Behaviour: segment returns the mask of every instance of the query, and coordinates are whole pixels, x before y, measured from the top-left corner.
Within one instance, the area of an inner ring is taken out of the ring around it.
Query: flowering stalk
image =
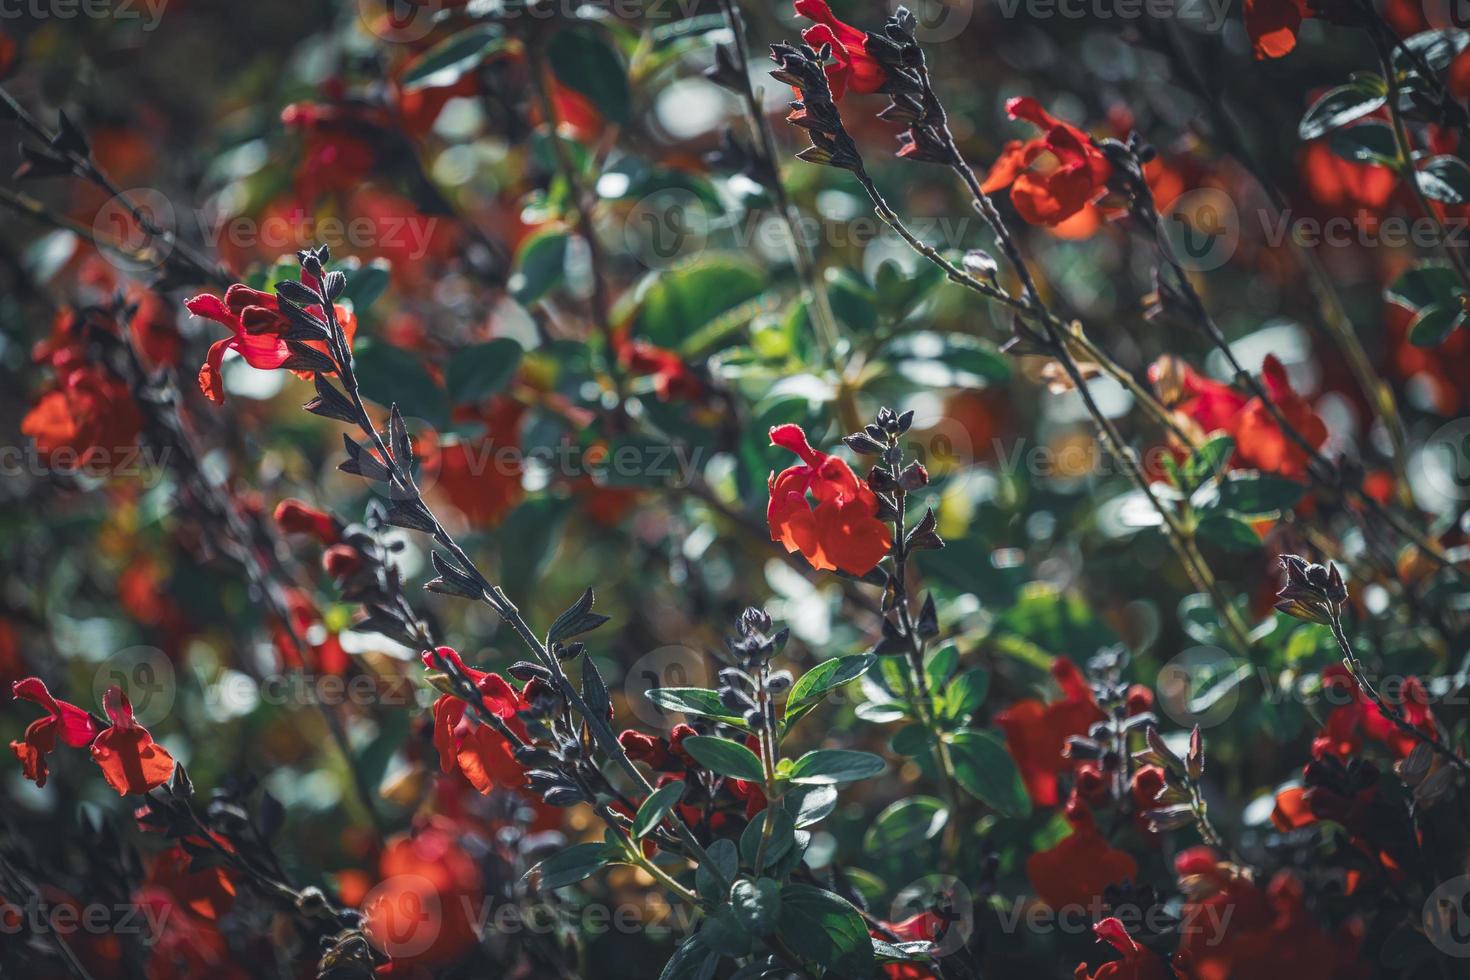
[[[1163,521],[1168,538],[1192,583],[1211,598],[1236,648],[1245,653],[1252,646],[1248,627],[1221,588],[1184,527],[1158,497],[1120,433],[1094,400],[1082,371],[1070,350],[1067,338],[1072,330],[1056,318],[1040,299],[1027,265],[987,196],[975,184],[976,205],[992,224],[1024,288],[1021,300],[966,274],[907,231],[867,174],[859,150],[843,124],[818,55],[811,47],[779,44],[772,47],[772,58],[780,67],[773,76],[798,88],[803,97],[787,120],[807,130],[814,144],[798,156],[814,163],[850,170],[863,186],[881,219],[890,225],[920,255],[944,269],[951,279],[1040,322],[1045,335],[1026,329],[1020,341],[1028,351],[1048,354],[1057,359],[1097,426],[1105,448],[1117,460]],[[952,163],[955,155],[941,134],[948,131],[937,98],[915,78],[914,83],[924,94],[928,125],[910,130],[920,134],[910,146],[928,146],[926,158]],[[891,36],[895,30],[915,52],[919,50],[897,16],[888,24]],[[1023,327],[1019,315],[1015,325]]]
[[[390,483],[396,495],[388,520],[427,534],[453,557],[455,566],[440,565],[440,570],[463,576],[474,587],[474,596],[494,610],[531,650],[539,665],[548,672],[560,694],[581,716],[602,750],[621,768],[645,795],[654,789],[628,756],[605,718],[590,709],[543,640],[532,629],[504,591],[486,578],[434,515],[408,468],[413,455],[401,417],[394,407],[389,429],[395,446],[391,451],[365,407],[355,375],[352,354],[331,302],[345,281],[340,272],[327,273],[323,265],[328,256],[325,247],[302,255],[303,269],[316,280],[315,290],[301,285],[281,295],[282,304],[291,305],[297,299],[320,305],[326,319],[317,323],[327,342],[343,392],[339,392],[319,374],[317,381],[319,397],[310,404],[326,416],[355,424],[372,443],[367,449],[347,439],[352,470]],[[674,814],[669,818],[684,846],[717,877],[720,873],[686,825]],[[309,317],[302,307],[294,307],[300,315]]]

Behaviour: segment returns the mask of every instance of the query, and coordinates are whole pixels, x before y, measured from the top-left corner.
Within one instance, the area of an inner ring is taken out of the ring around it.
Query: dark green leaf
[[[696,934],[685,940],[676,950],[659,975],[659,980],[712,980],[718,967],[721,956],[707,947]]]
[[[745,726],[742,719],[729,713],[722,703],[717,691],[698,688],[651,688],[646,693],[648,700],[666,710],[715,719],[727,724]]]
[[[548,57],[558,82],[589,99],[604,118],[610,122],[621,124],[628,122],[631,98],[626,71],[619,55],[607,42],[589,29],[571,28],[557,32],[548,46]]]
[[[873,951],[865,923],[857,909],[839,896],[819,888],[798,884],[789,884],[782,890],[779,935],[788,947],[803,959],[847,980],[864,980],[872,974],[874,967]]]
[[[1218,507],[1246,516],[1269,515],[1289,510],[1299,502],[1307,490],[1306,486],[1283,477],[1262,473],[1236,474],[1221,482]]]
[[[519,368],[523,352],[520,344],[511,338],[499,338],[490,341],[460,348],[449,361],[446,373],[446,386],[453,405],[474,405],[503,390]]]
[[[1031,813],[1031,801],[1017,768],[1002,739],[992,732],[984,730],[962,729],[949,738],[949,753],[955,769],[956,778],[961,787],[1004,816],[1025,817]]]
[[[528,305],[538,300],[560,284],[565,279],[565,262],[569,236],[566,230],[558,228],[548,228],[536,232],[521,243],[517,252],[514,273],[510,281],[511,294],[522,305]]]
[[[444,391],[425,368],[419,357],[392,345],[369,339],[360,342],[354,352],[354,369],[363,396],[385,407],[396,403],[405,417],[422,419],[440,430],[448,426],[448,403]]]
[[[805,754],[794,763],[789,774],[790,781],[800,784],[839,784],[869,778],[883,771],[885,764],[882,758],[871,753],[858,751],[838,749],[817,749]]]
[[[1317,100],[1308,110],[1299,124],[1299,137],[1305,141],[1319,138],[1331,131],[1370,114],[1385,104],[1387,96],[1378,87],[1361,78],[1347,84],[1331,89]]]
[[[752,819],[742,834],[739,847],[741,859],[746,865],[759,872],[773,865],[786,855],[795,842],[795,827],[793,819],[782,806],[770,806]],[[756,859],[765,824],[769,820],[772,825],[764,856],[762,868],[755,868]]]
[[[778,924],[780,908],[780,884],[769,878],[760,878],[756,880],[743,879],[734,885],[731,895],[731,905],[747,930],[756,935],[765,935],[774,930]]]
[[[698,735],[683,739],[682,746],[697,762],[719,774],[758,783],[764,783],[764,774],[759,757],[743,745],[729,740],[712,736]]]
[[[1456,157],[1448,155],[1440,155],[1431,158],[1415,173],[1421,190],[1427,198],[1453,205],[1460,205],[1470,202],[1470,167]]]
[[[549,890],[576,883],[588,877],[620,855],[606,843],[598,842],[574,845],[547,858],[534,867],[528,874],[539,872],[541,889]]]
[[[912,852],[915,848],[939,835],[949,820],[949,811],[939,799],[926,796],[917,796],[895,802],[882,811],[864,837],[864,850],[875,853],[900,854]]]
[[[678,803],[687,787],[683,781],[675,781],[660,787],[647,797],[637,811],[632,827],[633,835],[640,839],[652,831]]]
[[[1228,551],[1237,552],[1250,552],[1260,547],[1261,543],[1259,536],[1249,524],[1236,517],[1216,511],[1204,516],[1198,526],[1197,533],[1201,540]]]
[[[465,74],[478,66],[486,56],[504,45],[503,30],[497,25],[478,25],[460,32],[438,43],[411,62],[404,72],[401,83],[406,90],[428,87],[441,87],[454,84]]]
[[[826,693],[861,676],[869,670],[877,660],[872,654],[861,654],[835,658],[822,662],[804,674],[794,685],[788,696],[784,711],[785,724],[790,725],[814,707]]]

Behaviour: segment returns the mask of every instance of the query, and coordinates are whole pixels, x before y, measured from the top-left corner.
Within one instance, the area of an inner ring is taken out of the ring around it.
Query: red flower
[[[288,498],[279,503],[274,512],[274,519],[283,532],[290,534],[307,534],[317,539],[321,544],[330,546],[338,541],[340,534],[340,525],[333,516],[310,506],[304,502],[294,498]]]
[[[199,388],[213,403],[222,404],[224,400],[221,367],[226,351],[237,350],[251,367],[268,370],[282,367],[292,355],[284,336],[291,322],[280,312],[276,296],[241,284],[229,286],[223,299],[210,294],[201,294],[186,301],[185,305],[191,314],[209,319],[228,328],[233,335],[212,345],[198,376]],[[350,347],[356,328],[355,316],[345,307],[335,304],[335,312]],[[306,341],[308,345],[326,354],[326,341]],[[321,316],[321,307],[307,307],[308,312]]]
[[[1279,427],[1270,408],[1259,398],[1248,398],[1228,385],[1199,375],[1187,365],[1171,357],[1162,358],[1150,367],[1149,376],[1165,402],[1202,436],[1221,430],[1236,441],[1232,466],[1258,469],[1298,480],[1305,479],[1309,453]],[[1327,440],[1327,428],[1307,401],[1292,388],[1285,368],[1274,355],[1266,355],[1262,369],[1263,386],[1273,405],[1306,442],[1317,449]]]
[[[1257,980],[1348,980],[1369,975],[1359,956],[1360,936],[1354,935],[1351,919],[1335,936],[1325,933],[1303,904],[1301,884],[1290,872],[1280,872],[1266,889],[1220,870],[1207,848],[1198,848],[1182,853],[1176,861],[1184,891],[1197,895],[1197,900],[1184,906],[1180,946],[1174,962],[1179,976],[1193,980],[1225,980],[1244,976]]]
[[[848,90],[861,94],[877,92],[886,83],[886,75],[881,64],[867,52],[867,33],[837,19],[826,0],[796,0],[794,7],[798,15],[818,23],[802,32],[802,39],[812,47],[820,49],[822,45],[830,45],[834,63],[824,67],[834,100],[840,100]]]
[[[878,499],[867,483],[856,476],[844,460],[813,450],[800,426],[787,424],[770,429],[771,443],[796,453],[803,462],[768,478],[769,499],[768,522],[772,540],[781,542],[789,552],[801,552],[816,570],[842,570],[858,577],[873,569],[888,552],[891,540],[890,528],[877,518]],[[808,492],[816,499],[815,509],[807,503]]]
[[[1084,964],[1079,964],[1075,971],[1075,980],[1168,980],[1174,975],[1163,959],[1139,945],[1128,933],[1122,922],[1118,918],[1108,917],[1094,924],[1093,930],[1099,941],[1109,943],[1123,956],[1123,960],[1104,963],[1095,972],[1089,973]]]
[[[38,451],[50,465],[69,468],[108,469],[114,462],[129,456],[129,451],[136,443],[142,418],[127,386],[96,365],[79,365],[63,372],[56,386],[41,396],[22,421],[20,430],[34,441]]]
[[[1078,906],[1086,907],[1101,896],[1107,886],[1137,877],[1137,862],[1128,853],[1112,848],[1098,830],[1088,809],[1078,802],[1067,806],[1066,816],[1073,829],[1071,834],[1049,850],[1032,854],[1026,861],[1027,876],[1041,900],[1055,910]]]
[[[487,794],[496,786],[519,786],[522,781],[522,767],[513,757],[511,744],[495,730],[481,724],[469,715],[465,702],[448,694],[440,697],[433,706],[435,747],[440,756],[441,770],[446,774],[458,771],[482,794]],[[524,739],[524,725],[515,715],[528,706],[521,694],[497,674],[483,672],[464,665],[458,653],[450,647],[438,647],[438,653],[458,665],[475,684],[481,695],[483,707]],[[435,670],[431,657],[425,653],[424,663]]]
[[[1257,397],[1248,402],[1235,427],[1236,454],[1243,465],[1297,479],[1304,479],[1309,456],[1305,450],[1281,430],[1268,407]],[[1284,367],[1274,355],[1268,355],[1263,364],[1262,375],[1268,396],[1289,424],[1314,448],[1320,448],[1327,438],[1326,426],[1309,405],[1292,387]]]
[[[1312,15],[1306,0],[1244,0],[1244,20],[1256,60],[1263,60],[1281,57],[1295,48],[1302,20]]]
[[[21,762],[26,778],[35,781],[38,787],[44,787],[49,771],[44,756],[55,749],[57,735],[66,744],[75,748],[85,747],[92,741],[101,727],[89,713],[77,706],[54,698],[41,679],[29,677],[12,683],[13,698],[27,700],[39,705],[47,711],[47,715],[32,722],[24,732],[22,740],[9,743],[11,749]]]
[[[689,401],[697,400],[704,393],[704,385],[677,353],[641,340],[620,340],[617,344],[619,360],[633,376],[652,376],[656,395],[660,401],[680,400]]]
[[[1312,754],[1318,759],[1331,755],[1343,760],[1360,752],[1363,734],[1387,746],[1397,759],[1406,757],[1418,743],[1417,739],[1399,729],[1359,688],[1343,665],[1335,664],[1324,669],[1322,675],[1324,689],[1335,693],[1333,703],[1337,705],[1329,713],[1322,729],[1313,741]],[[1426,734],[1435,733],[1435,722],[1429,706],[1429,698],[1420,681],[1412,676],[1405,680],[1399,692],[1381,692],[1389,704],[1397,708],[1411,725]]]
[[[1104,193],[1112,170],[1106,159],[1081,129],[1052,116],[1033,98],[1021,97],[1008,100],[1007,111],[1012,119],[1024,119],[1042,130],[1043,136],[1027,141],[1009,141],[982,184],[982,191],[988,194],[1010,187],[1012,202],[1023,219],[1032,224],[1055,226],[1072,217]]]
[[[122,795],[146,793],[167,781],[173,774],[175,761],[163,747],[156,744],[147,729],[136,723],[129,700],[121,688],[113,686],[106,691],[103,698],[103,707],[113,725],[98,734],[92,744],[91,753],[109,784]]]
[[[456,412],[455,421],[483,421],[486,432],[483,436],[445,440],[427,450],[424,471],[436,475],[436,489],[476,527],[485,527],[497,525],[525,497],[522,483],[523,457],[520,448],[520,428],[525,406],[508,398],[497,397],[486,406],[467,412]]]
[[[1019,768],[1033,802],[1039,806],[1053,806],[1059,801],[1058,775],[1071,770],[1072,762],[1064,756],[1067,738],[1073,735],[1085,735],[1092,724],[1106,717],[1097,705],[1091,688],[1076,666],[1068,659],[1060,657],[1053,661],[1052,674],[1062,691],[1062,699],[1046,704],[1036,699],[1021,699],[995,717],[996,722],[1005,733],[1008,748]]]

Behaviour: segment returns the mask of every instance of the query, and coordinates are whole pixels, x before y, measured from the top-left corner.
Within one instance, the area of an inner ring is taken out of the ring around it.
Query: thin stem
[[[1462,772],[1470,772],[1470,765],[1441,740],[1437,733],[1428,733],[1409,722],[1401,710],[1388,704],[1369,679],[1363,665],[1351,647],[1341,623],[1341,604],[1329,604],[1328,609],[1329,625],[1343,658],[1343,663],[1360,690],[1398,730],[1421,743],[1426,745]]]
[[[790,239],[793,262],[806,294],[817,341],[829,363],[833,363],[838,343],[836,323],[825,289],[818,279],[818,267],[815,257],[809,253],[797,221],[797,212],[781,179],[773,133],[751,82],[748,69],[750,58],[741,15],[734,0],[719,0],[719,5],[733,37],[742,85],[741,95],[748,123],[772,179],[767,187],[775,199],[776,209],[787,230]]]
[[[500,587],[490,582],[432,512],[409,471],[408,461],[397,459],[389,449],[365,407],[355,375],[353,356],[338,319],[323,276],[319,289],[320,306],[324,313],[330,350],[339,378],[353,407],[356,425],[369,439],[392,484],[430,523],[429,535],[450,553],[461,569],[475,581],[480,590],[480,598],[496,612],[524,642],[542,666],[549,671],[560,694],[581,717],[599,746],[645,795],[653,792],[653,787],[623,749],[606,718],[590,710],[556,658]],[[690,829],[675,812],[668,818],[682,844],[721,884],[729,884]]]
[[[603,273],[605,264],[594,221],[594,197],[583,186],[575,166],[559,134],[559,117],[546,80],[547,64],[543,45],[537,41],[528,45],[532,83],[548,133],[548,137],[560,176],[567,185],[579,233],[586,243],[590,266],[592,291],[591,304],[592,318],[601,335],[605,352],[604,363],[613,385],[618,412],[622,413],[627,394],[627,382],[619,356],[619,347],[611,316],[611,305]]]

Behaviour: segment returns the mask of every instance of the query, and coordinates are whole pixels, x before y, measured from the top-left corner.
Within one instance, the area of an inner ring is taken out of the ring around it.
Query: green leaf
[[[638,810],[633,821],[632,830],[634,837],[640,839],[655,829],[682,798],[686,785],[680,780],[663,785],[648,796]]]
[[[547,858],[527,872],[527,876],[538,871],[540,875],[540,887],[545,891],[580,882],[620,856],[617,850],[602,842],[574,845]]]
[[[780,884],[773,879],[763,877],[756,880],[743,879],[734,885],[731,895],[731,905],[736,915],[748,931],[756,935],[764,935],[773,931],[779,922],[780,908]]]
[[[1317,100],[1308,110],[1299,123],[1299,137],[1305,141],[1319,138],[1331,131],[1372,113],[1385,104],[1387,96],[1367,78],[1358,78],[1348,84],[1331,89]]]
[[[628,308],[615,310],[615,319],[621,323],[627,314],[633,315],[632,335],[645,338],[653,343],[685,352],[684,341],[697,335],[702,328],[761,295],[768,286],[768,270],[739,255],[706,252],[697,258],[670,268],[653,271],[641,281],[628,300]]]
[[[743,956],[750,950],[753,939],[734,909],[727,905],[722,906],[706,916],[700,927],[699,935],[703,943],[716,952],[730,956]]]
[[[429,373],[418,356],[407,351],[373,339],[364,339],[357,344],[353,356],[355,372],[363,397],[385,407],[396,403],[405,418],[420,418],[440,429],[448,428],[448,402],[444,391]]]
[[[957,646],[950,642],[929,656],[924,668],[926,681],[931,692],[937,696],[948,682],[958,665],[959,657]]]
[[[386,260],[378,259],[347,272],[347,281],[340,299],[350,302],[355,312],[358,316],[371,307],[387,288],[390,282],[390,265]]]
[[[719,774],[757,783],[764,783],[764,774],[759,757],[745,746],[730,740],[712,736],[696,735],[683,739],[682,746],[697,762]]]
[[[949,820],[949,812],[941,800],[927,796],[917,796],[892,803],[881,812],[864,837],[864,850],[875,853],[900,854],[909,852],[939,835]]]
[[[1452,205],[1459,205],[1470,202],[1470,168],[1458,158],[1450,155],[1440,155],[1431,158],[1415,173],[1420,189],[1426,197]]]
[[[631,97],[626,70],[619,55],[608,43],[589,29],[571,28],[558,32],[548,45],[547,52],[554,74],[560,83],[587,98],[607,121],[619,124],[627,123],[630,113]]]
[[[465,74],[478,66],[486,56],[504,46],[503,30],[497,25],[479,25],[460,32],[436,44],[413,61],[404,72],[401,81],[403,88],[410,91],[425,87],[440,87],[454,84]]]
[[[1330,134],[1328,144],[1335,155],[1352,162],[1392,167],[1397,163],[1399,154],[1395,136],[1391,126],[1377,121],[1367,121],[1335,131]]]
[[[786,855],[796,841],[794,820],[782,806],[769,806],[753,818],[742,833],[739,849],[742,862],[758,872],[773,865]],[[771,821],[771,830],[763,860],[763,868],[754,868],[765,823]]]
[[[723,877],[726,889],[739,871],[739,855],[735,842],[725,838],[719,838],[712,842],[706,850],[713,864]],[[705,865],[701,864],[696,868],[695,880],[697,893],[706,900],[717,904],[723,902],[727,896],[721,889],[714,874]]]
[[[1416,54],[1433,72],[1441,72],[1447,68],[1457,55],[1470,45],[1470,34],[1460,28],[1444,28],[1425,31],[1411,36],[1402,42],[1402,47]],[[1415,72],[1417,61],[1399,47],[1394,49],[1391,62],[1394,70],[1402,74]]]
[[[1245,553],[1261,547],[1261,541],[1255,530],[1246,522],[1238,518],[1216,510],[1204,516],[1198,525],[1197,532],[1201,540],[1228,551]]]
[[[834,786],[816,784],[793,787],[784,797],[783,804],[792,815],[795,825],[798,829],[808,827],[824,819],[834,811],[838,800],[838,793]]]
[[[690,715],[715,719],[724,723],[744,727],[743,719],[730,714],[721,701],[718,692],[709,689],[664,687],[649,689],[646,693],[647,699],[662,709]]]
[[[1204,482],[1223,471],[1235,449],[1235,442],[1230,436],[1221,434],[1212,437],[1194,451],[1184,464],[1183,475],[1187,483],[1185,491],[1190,492]]]
[[[883,771],[885,764],[881,757],[867,752],[838,749],[819,749],[808,752],[798,759],[792,767],[788,777],[791,782],[799,784],[841,784],[871,777]]]
[[[1465,318],[1464,310],[1459,307],[1448,307],[1437,304],[1431,304],[1420,309],[1408,328],[1408,336],[1411,343],[1419,347],[1432,347],[1442,343]]]
[[[895,754],[905,757],[916,757],[927,755],[931,750],[932,737],[929,729],[922,723],[914,722],[899,729],[890,740],[890,748]]]
[[[803,959],[847,980],[862,980],[872,975],[874,967],[873,951],[865,923],[857,909],[839,896],[819,888],[798,884],[789,884],[782,890],[779,935],[787,947]]]
[[[696,933],[684,941],[676,950],[659,975],[659,980],[712,980],[717,969],[721,957],[702,942]]]
[[[949,721],[962,720],[979,708],[988,692],[989,674],[983,667],[975,667],[968,670],[952,681],[944,690],[936,705],[940,719]]]
[[[1294,507],[1306,493],[1307,486],[1283,477],[1262,473],[1232,475],[1219,485],[1219,508],[1245,516],[1265,516],[1287,511]]]
[[[1015,763],[1000,737],[988,730],[961,729],[948,738],[949,752],[955,771],[956,778],[962,788],[1004,816],[1024,817],[1029,815],[1032,808],[1030,799]]]
[[[1435,262],[1426,262],[1415,265],[1400,275],[1387,289],[1385,295],[1388,300],[1413,311],[1432,305],[1455,306],[1461,289],[1457,273],[1449,264]]]
[[[860,677],[870,669],[877,660],[873,654],[857,654],[830,659],[817,665],[803,675],[794,685],[788,696],[784,710],[784,723],[788,726],[815,707],[828,692]]]
[[[452,405],[474,405],[502,391],[519,369],[523,353],[521,345],[511,338],[499,338],[459,349],[449,361],[446,373],[446,385]]]
[[[515,261],[515,271],[510,280],[511,295],[522,305],[528,305],[542,298],[564,281],[566,255],[570,235],[564,228],[548,228],[537,231],[522,242],[518,249]]]

